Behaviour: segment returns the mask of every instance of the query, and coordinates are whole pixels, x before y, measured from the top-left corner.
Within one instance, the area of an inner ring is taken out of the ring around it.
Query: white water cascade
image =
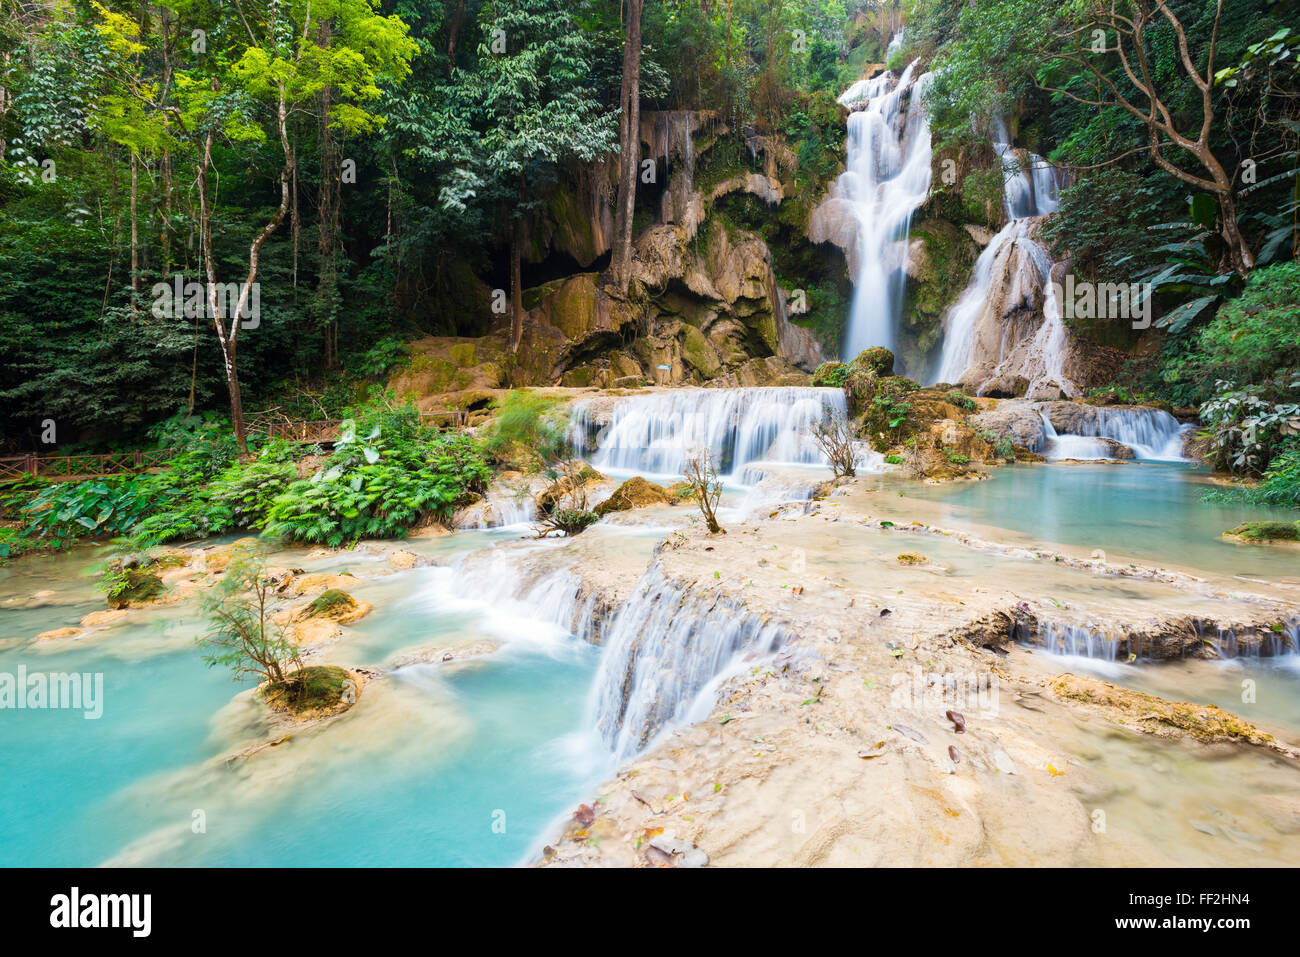
[[[571,439],[577,455],[588,459],[601,472],[677,478],[691,453],[702,448],[712,453],[719,474],[739,481],[747,465],[757,462],[812,465],[825,464],[824,457],[812,437],[811,428],[829,413],[848,414],[844,395],[841,389],[801,387],[768,387],[733,389],[675,389],[619,399],[605,415],[598,415],[592,402],[578,404],[572,414]]]
[[[1079,392],[1063,371],[1068,338],[1057,300],[1047,292],[1051,278],[1052,257],[1032,236],[1038,221],[1058,209],[1058,172],[1036,153],[1017,154],[1003,122],[996,121],[994,148],[1002,164],[1004,177],[1003,203],[1008,222],[990,241],[977,259],[969,284],[944,317],[944,342],[934,382],[964,383],[983,395],[990,391],[1020,391],[1012,387],[1023,382],[1024,394],[1033,397],[1070,396]]]
[[[845,249],[855,289],[843,351],[848,359],[871,346],[884,346],[897,352],[897,330],[902,302],[908,246],[907,236],[914,211],[924,203],[930,191],[932,151],[928,118],[922,101],[932,77],[928,72],[914,77],[915,61],[900,76],[890,71],[854,83],[838,99],[851,110],[847,125],[846,167],[826,200],[813,212],[809,235],[816,241],[832,241]]]
[[[736,601],[711,593],[690,594],[668,581],[657,564],[649,570],[605,630],[602,658],[588,704],[589,722],[620,762],[645,749],[659,732],[704,719],[714,705],[714,690],[744,662],[776,652],[791,635],[785,626],[764,623]]]
[[[1047,446],[1044,455],[1050,459],[1100,459],[1112,457],[1108,444],[1102,440],[1110,440],[1128,447],[1138,460],[1178,462],[1188,461],[1183,455],[1184,434],[1193,426],[1181,424],[1168,412],[1152,408],[1115,409],[1099,408],[1075,423],[1075,431],[1059,434],[1046,413],[1042,413]]]

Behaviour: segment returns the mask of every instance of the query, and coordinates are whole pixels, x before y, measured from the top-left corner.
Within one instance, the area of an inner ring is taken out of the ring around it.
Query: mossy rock
[[[916,553],[906,552],[898,555],[897,560],[899,564],[909,566],[926,565],[929,560],[924,556]]]
[[[695,370],[706,380],[713,378],[723,372],[723,364],[716,350],[705,335],[693,325],[683,324],[681,331],[681,354],[683,362]]]
[[[1292,523],[1280,521],[1261,521],[1243,523],[1225,532],[1224,536],[1234,540],[1249,543],[1294,542],[1300,541],[1300,522]]]
[[[307,608],[306,613],[307,617],[327,617],[336,618],[347,614],[357,607],[357,602],[348,594],[340,589],[328,589],[310,603]]]
[[[357,701],[362,683],[354,673],[337,666],[311,666],[302,668],[286,676],[283,682],[264,684],[259,693],[272,709],[285,712],[300,720],[328,716],[347,710]]]
[[[602,517],[612,512],[629,510],[659,504],[672,504],[672,499],[665,489],[638,476],[628,480],[618,487],[610,497],[595,508],[595,514]]]
[[[911,395],[919,389],[917,382],[901,376],[890,376],[870,380],[870,385],[865,394],[857,389],[855,373],[850,373],[850,380],[855,386],[850,398],[854,414],[861,417],[863,433],[874,449],[883,452],[896,446],[919,430]]]
[[[1165,738],[1188,736],[1203,742],[1226,741],[1269,748],[1295,757],[1295,750],[1279,744],[1274,738],[1238,716],[1211,705],[1169,701],[1155,696],[1122,688],[1102,680],[1067,674],[1058,675],[1051,683],[1050,688],[1059,699],[1073,701],[1098,708],[1114,720],[1135,730]]]
[[[348,624],[365,616],[373,608],[369,603],[355,599],[345,591],[337,588],[329,588],[300,611],[296,617],[298,621],[325,620],[342,624]]]
[[[135,567],[125,569],[120,571],[121,578],[107,594],[107,601],[110,608],[119,609],[147,603],[161,595],[164,590],[164,584],[159,576],[145,568]]]
[[[833,361],[823,363],[817,367],[812,376],[812,386],[817,387],[843,387],[849,372],[849,365],[843,362]]]
[[[852,360],[852,364],[861,369],[868,370],[878,377],[894,377],[894,354],[888,349],[884,347],[871,347],[861,352]]]

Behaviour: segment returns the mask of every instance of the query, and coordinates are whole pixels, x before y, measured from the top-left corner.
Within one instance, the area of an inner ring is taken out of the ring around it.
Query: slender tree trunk
[[[133,148],[130,155],[131,186],[130,191],[130,250],[131,272],[131,313],[134,321],[138,314],[139,276],[140,264],[140,249],[138,225],[138,173],[139,163],[137,155]]]
[[[447,52],[448,60],[448,74],[449,78],[454,74],[457,43],[464,16],[464,0],[458,0],[457,6],[449,24]]]
[[[261,248],[284,220],[288,211],[294,160],[288,133],[286,92],[281,84],[277,102],[277,128],[282,149],[283,163],[280,173],[280,202],[272,217],[254,238],[249,247],[247,276],[240,289],[237,303],[228,317],[224,315],[218,300],[218,280],[212,236],[212,210],[208,195],[208,173],[211,167],[214,133],[209,131],[204,141],[199,167],[198,184],[200,211],[201,244],[207,283],[207,303],[208,313],[221,346],[230,401],[232,424],[240,457],[246,457],[248,453],[241,394],[236,365],[237,342],[254,284],[257,280]],[[225,323],[227,317],[231,320],[228,330]]]
[[[295,135],[293,145],[294,168],[291,183],[291,227],[292,249],[292,284],[295,304],[297,300],[299,264],[300,221],[298,195],[298,176],[296,160],[296,152],[297,144]]]
[[[632,238],[639,155],[639,71],[641,48],[641,26],[642,0],[628,0],[626,34],[624,48],[623,71],[620,95],[620,161],[616,208],[614,247],[611,264],[616,285],[620,292],[626,293],[630,279],[632,252]]]
[[[339,201],[341,197],[341,155],[337,142],[329,125],[329,112],[332,101],[332,89],[327,86],[321,92],[319,102],[319,124],[321,167],[320,186],[318,198],[318,249],[319,271],[316,298],[317,318],[324,340],[326,369],[336,366],[337,254],[339,223]]]
[[[510,249],[511,318],[510,350],[513,355],[518,352],[523,332],[522,275],[521,265],[523,232],[523,224],[521,219],[515,219]]]

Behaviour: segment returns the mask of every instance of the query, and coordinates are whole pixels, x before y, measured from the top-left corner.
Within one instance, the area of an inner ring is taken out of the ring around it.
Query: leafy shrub
[[[841,362],[825,362],[818,366],[812,377],[811,384],[815,387],[826,387],[843,388],[849,372],[848,364]]]
[[[1205,496],[1206,501],[1227,502],[1245,502],[1251,504],[1300,507],[1300,440],[1293,439],[1273,457],[1259,483],[1252,487],[1215,489]]]
[[[1300,286],[1300,262],[1286,262],[1260,269],[1251,274],[1242,295],[1226,303],[1200,333],[1197,350],[1203,358],[1200,364],[1201,372],[1210,381],[1221,378],[1251,383],[1262,383],[1274,376],[1278,370],[1300,370],[1300,302],[1296,296]]]
[[[334,451],[324,468],[310,479],[293,482],[274,499],[266,514],[266,533],[287,540],[323,543],[334,546],[367,537],[404,537],[410,528],[431,518],[446,520],[469,493],[484,490],[491,474],[476,443],[467,436],[422,429],[414,406],[377,412],[371,409],[358,420],[344,420]],[[359,438],[361,423],[372,424],[364,438]]]
[[[945,398],[948,403],[956,406],[965,411],[971,411],[978,407],[975,400],[959,390],[954,389],[948,392]]]
[[[1231,383],[1221,380],[1216,384],[1217,394],[1201,408],[1201,418],[1206,425],[1211,461],[1216,467],[1243,474],[1259,475],[1267,469],[1276,451],[1280,451],[1284,444],[1290,444],[1290,437],[1300,432],[1300,401],[1272,402],[1264,397],[1265,387],[1257,384],[1238,389]],[[1300,394],[1300,377],[1289,385],[1293,394]]]
[[[125,535],[157,504],[157,495],[149,476],[99,478],[81,482],[40,482],[27,488],[41,488],[17,509],[19,521],[25,523],[19,538],[25,549],[46,547],[56,549],[69,547],[81,538],[92,535]]]
[[[381,379],[409,361],[410,352],[403,340],[396,336],[388,336],[381,339],[363,353],[350,359],[348,363],[350,371],[358,375],[371,378]]]

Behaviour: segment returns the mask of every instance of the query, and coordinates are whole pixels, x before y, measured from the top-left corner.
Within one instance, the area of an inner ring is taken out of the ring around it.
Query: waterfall
[[[1122,656],[1141,655],[1143,647],[1142,638],[1079,624],[1039,620],[1033,625],[1018,623],[1014,626],[1013,637],[1017,642],[1052,654],[1087,658],[1101,662],[1117,663]],[[1240,636],[1236,629],[1196,620],[1193,624],[1199,636],[1210,630],[1216,637],[1206,640],[1208,649],[1198,644],[1190,656],[1224,659],[1250,658],[1254,659],[1296,656],[1300,651],[1300,617],[1292,617],[1271,629],[1253,625],[1245,627]]]
[[[1255,658],[1293,656],[1300,653],[1300,618],[1291,618],[1282,626],[1280,631],[1267,633],[1258,641],[1240,643],[1235,629],[1219,627],[1213,643],[1214,651],[1220,659]]]
[[[1008,221],[978,256],[969,284],[944,316],[944,338],[935,381],[972,385],[981,396],[989,391],[1014,392],[1018,384],[1026,395],[1075,395],[1079,391],[1063,372],[1068,340],[1058,301],[1047,292],[1051,279],[1052,257],[1030,234],[1040,219],[1058,209],[1058,172],[1039,155],[1025,152],[1023,161],[1012,145],[1005,125],[1000,118],[994,121],[994,149],[1003,168],[1003,207]]]
[[[607,423],[598,423],[592,401],[577,404],[572,414],[571,439],[577,453],[600,471],[677,478],[688,458],[698,448],[713,453],[718,474],[738,480],[747,465],[754,462],[815,465],[827,462],[811,436],[811,427],[831,412],[847,415],[845,396],[840,389],[803,387],[766,387],[734,389],[676,389],[619,399],[609,411]],[[591,437],[599,424],[597,439]]]
[[[1074,423],[1075,432],[1058,434],[1047,414],[1041,411],[1047,440],[1046,457],[1050,459],[1096,459],[1112,457],[1106,443],[1098,439],[1108,439],[1128,447],[1138,460],[1183,462],[1188,460],[1182,454],[1185,433],[1193,426],[1180,424],[1170,413],[1154,408],[1097,408]]]
[[[1004,182],[1003,196],[1004,210],[1009,218],[1016,219],[1047,215],[1059,208],[1057,171],[1045,159],[1037,154],[1025,151],[1024,155],[1028,162],[1024,164],[1010,143],[1010,135],[1001,116],[994,119],[994,149],[1002,165]]]
[[[837,180],[827,201],[814,212],[809,235],[816,241],[839,241],[846,249],[854,291],[844,349],[846,359],[871,346],[884,346],[897,352],[897,330],[902,302],[908,246],[907,236],[914,211],[928,198],[931,182],[931,136],[922,98],[932,79],[929,72],[914,78],[915,61],[899,76],[891,72],[855,82],[838,99],[851,110],[847,125],[846,170]]]
[[[456,528],[463,529],[475,528],[480,529],[506,527],[531,523],[536,520],[536,507],[533,495],[526,489],[516,492],[503,489],[491,489],[483,500],[459,513]]]
[[[674,726],[701,720],[713,706],[713,695],[706,693],[717,686],[741,660],[773,653],[791,636],[785,626],[765,624],[736,601],[714,594],[690,594],[667,580],[657,564],[650,569],[606,629],[603,654],[588,704],[589,721],[620,762],[643,750],[658,733]]]
[[[1051,622],[1039,622],[1038,637],[1042,646],[1051,653],[1072,656],[1078,656],[1115,662],[1121,640],[1112,635],[1082,625]]]

